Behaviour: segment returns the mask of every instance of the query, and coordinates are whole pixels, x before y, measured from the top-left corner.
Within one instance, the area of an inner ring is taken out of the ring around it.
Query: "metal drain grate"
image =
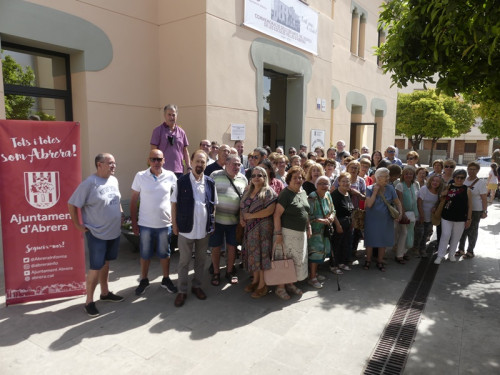
[[[405,290],[397,304],[394,312],[389,322],[379,340],[373,352],[363,373],[366,375],[384,374],[391,375],[402,374],[407,360],[409,351],[413,342],[424,307],[438,268],[432,263],[433,257],[428,258],[422,258]]]

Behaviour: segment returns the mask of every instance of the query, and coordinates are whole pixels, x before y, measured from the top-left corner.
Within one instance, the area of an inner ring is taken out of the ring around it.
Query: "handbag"
[[[324,225],[324,227],[323,236],[328,238],[331,240],[335,233],[335,228],[332,222],[327,225]],[[324,218],[326,218],[326,217],[321,201],[318,199],[320,207],[321,210]],[[327,199],[330,204],[330,201],[328,197]]]
[[[399,217],[399,212],[396,208],[389,204],[384,195],[383,194],[379,194],[386,205],[392,218],[394,219],[398,219]]]
[[[283,258],[282,260],[275,260],[275,255],[278,245],[276,242],[273,245],[271,263],[271,268],[267,270],[264,270],[264,280],[266,285],[280,285],[284,284],[293,283],[297,281],[296,271],[294,263],[292,259],[287,259],[285,254],[283,242],[280,246],[282,250]]]
[[[441,224],[441,219],[442,211],[444,207],[446,200],[445,198],[442,198],[439,203],[439,204],[433,213],[432,216],[431,220],[433,225],[437,226]]]
[[[364,230],[365,212],[364,210],[360,209],[355,209],[352,214],[352,218],[353,228],[360,230]]]

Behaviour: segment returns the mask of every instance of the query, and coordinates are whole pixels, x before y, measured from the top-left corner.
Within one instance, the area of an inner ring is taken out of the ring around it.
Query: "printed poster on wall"
[[[6,299],[6,305],[46,299],[85,294],[85,264],[83,238],[73,225],[67,207],[68,199],[81,181],[80,152],[80,127],[78,123],[69,122],[0,120],[0,200]]]
[[[318,13],[298,0],[245,0],[244,17],[244,25],[294,46],[317,55],[318,33]]]

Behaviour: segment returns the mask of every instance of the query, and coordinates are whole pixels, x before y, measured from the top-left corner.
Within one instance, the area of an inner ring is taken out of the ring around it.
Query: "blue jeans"
[[[157,254],[160,259],[170,258],[171,253],[170,246],[170,242],[172,234],[172,226],[161,228],[152,228],[141,226],[139,226],[140,232],[140,255],[142,259],[147,260],[151,259],[154,253],[155,243],[156,245]]]
[[[104,265],[106,261],[114,260],[117,258],[119,247],[120,237],[110,240],[103,240],[96,237],[92,235],[90,231],[86,231],[85,234],[87,239],[87,243],[89,251],[89,266],[91,270],[100,270]]]

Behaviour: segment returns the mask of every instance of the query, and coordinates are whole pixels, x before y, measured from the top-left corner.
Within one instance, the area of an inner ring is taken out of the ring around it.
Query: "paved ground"
[[[419,261],[416,257],[405,265],[397,265],[389,258],[387,272],[383,274],[374,268],[366,272],[358,266],[340,278],[340,292],[335,277],[325,269],[323,273],[328,279],[320,291],[303,284],[305,294],[285,303],[272,294],[255,301],[242,290],[248,281],[242,270],[240,285],[215,288],[206,280],[207,301],[200,301],[190,294],[183,308],[174,308],[174,296],[159,287],[159,263],[152,264],[150,277],[154,282],[143,297],[134,296],[139,268],[138,254],[131,251],[131,246],[123,240],[119,259],[112,264],[111,289],[127,297],[123,303],[96,303],[102,315],[92,320],[83,311],[84,297],[30,303],[5,307],[3,272],[0,276],[0,374],[105,374],[116,371],[125,374],[323,374],[361,374],[398,301]],[[439,267],[404,373],[409,374],[500,374],[500,206],[498,202],[489,208],[490,216],[482,222],[475,258],[454,263],[443,262]],[[178,257],[176,253],[172,268],[175,272]]]

